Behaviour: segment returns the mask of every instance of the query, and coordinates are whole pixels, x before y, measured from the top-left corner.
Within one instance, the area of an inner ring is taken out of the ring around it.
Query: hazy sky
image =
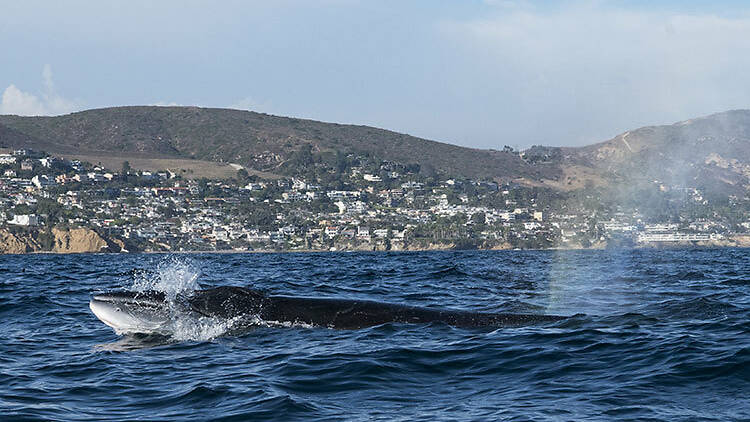
[[[372,125],[445,142],[482,148],[525,147],[535,144],[576,146],[603,140],[629,129],[649,124],[661,124],[734,108],[750,108],[750,7],[741,2],[651,1],[416,1],[352,0],[262,1],[34,1],[0,0],[0,114],[60,114],[88,108],[141,104],[172,104],[238,108],[327,121]]]

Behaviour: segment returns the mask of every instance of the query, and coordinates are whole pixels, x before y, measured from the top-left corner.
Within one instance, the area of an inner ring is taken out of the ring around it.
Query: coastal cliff
[[[63,229],[55,227],[49,231],[33,230],[16,230],[5,228],[0,228],[0,254],[16,254],[45,252],[58,253],[88,253],[111,252],[126,252],[123,241],[117,239],[105,237],[93,230],[86,228]]]
[[[0,228],[0,254],[55,253],[65,254],[72,253],[125,253],[134,251],[157,252],[169,252],[168,246],[164,245],[160,248],[139,248],[120,239],[103,235],[89,228],[80,228],[66,229],[55,227],[49,230],[15,228]],[[394,241],[388,248],[384,243],[356,242],[342,242],[329,249],[307,249],[312,252],[335,251],[432,251],[466,249],[489,250],[506,250],[513,249],[512,245],[506,242],[485,242],[473,244],[451,241],[412,241],[405,245],[399,241]],[[750,235],[735,235],[719,240],[700,242],[685,242],[679,243],[634,245],[638,248],[683,247],[715,248],[720,247],[750,247]],[[566,250],[587,249],[603,249],[608,247],[607,242],[601,241],[587,246],[580,244],[559,245],[544,249]],[[273,249],[255,249],[256,252],[273,252],[279,250]]]
[[[109,248],[109,246],[106,240],[97,233],[90,229],[80,228],[69,230],[61,230],[53,227],[52,232],[54,236],[54,245],[51,252],[58,253],[71,253],[100,252]]]
[[[0,253],[5,254],[22,254],[41,250],[41,247],[34,237],[29,233],[13,233],[7,229],[0,228]]]

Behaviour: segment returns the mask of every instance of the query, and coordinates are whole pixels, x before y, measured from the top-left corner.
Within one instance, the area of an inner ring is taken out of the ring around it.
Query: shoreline
[[[130,255],[185,254],[299,254],[328,253],[332,254],[341,253],[408,253],[431,252],[506,252],[539,251],[559,252],[564,251],[593,251],[616,250],[655,250],[659,249],[666,250],[686,249],[697,250],[728,249],[749,249],[750,245],[644,245],[621,248],[604,248],[600,247],[578,248],[557,247],[553,248],[531,248],[519,249],[507,248],[503,249],[487,248],[465,249],[439,248],[384,250],[352,249],[331,250],[315,249],[287,250],[213,250],[149,251],[119,252],[98,252],[94,251],[72,252],[36,251],[21,253],[4,253],[0,256],[45,255]]]

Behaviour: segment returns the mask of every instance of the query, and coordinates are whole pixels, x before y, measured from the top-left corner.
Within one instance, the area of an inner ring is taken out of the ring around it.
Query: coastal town
[[[16,239],[16,248],[5,246],[0,251],[14,253],[69,250],[70,234],[74,230],[101,239],[86,251],[133,252],[177,251],[309,251],[465,249],[572,249],[677,245],[726,246],[743,245],[750,235],[750,221],[739,198],[730,197],[727,204],[713,204],[699,189],[652,184],[660,212],[654,212],[642,201],[631,207],[625,200],[613,205],[598,197],[594,188],[568,193],[511,182],[459,179],[421,170],[418,165],[380,161],[369,156],[341,155],[329,164],[302,150],[292,159],[297,161],[296,174],[260,177],[237,165],[236,177],[216,180],[191,177],[182,170],[148,171],[133,169],[126,160],[118,170],[23,148],[0,153],[0,239]],[[255,158],[268,161],[270,153]],[[664,214],[663,209],[674,209],[674,213]]]

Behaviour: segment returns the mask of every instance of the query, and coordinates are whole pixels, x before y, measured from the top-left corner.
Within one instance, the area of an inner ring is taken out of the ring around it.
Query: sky
[[[333,122],[371,125],[430,139],[471,147],[500,149],[507,145],[522,149],[533,145],[578,146],[606,140],[630,129],[653,124],[665,124],[722,111],[750,107],[750,5],[741,1],[600,1],[406,0],[204,1],[186,0],[68,1],[0,0],[0,114],[57,115],[93,108],[124,105],[188,105],[233,108]]]

